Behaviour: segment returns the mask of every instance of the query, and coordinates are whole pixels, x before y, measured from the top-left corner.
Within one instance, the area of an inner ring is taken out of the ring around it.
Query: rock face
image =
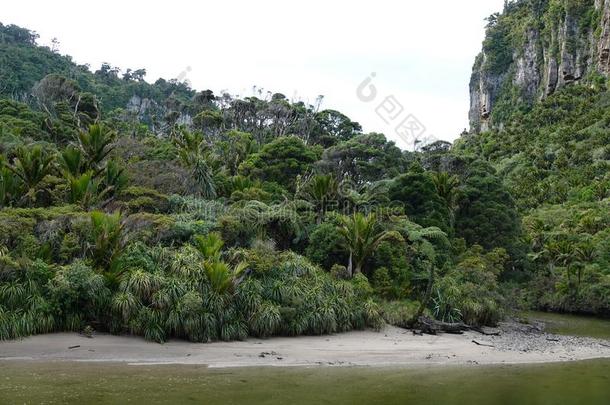
[[[133,95],[126,106],[126,110],[129,115],[126,119],[135,119],[139,122],[147,124],[153,133],[162,133],[167,130],[167,125],[162,118],[164,118],[171,111],[165,106],[160,105],[156,102],[148,98],[143,98],[137,95]],[[191,115],[185,112],[178,112],[175,118],[175,123],[178,125],[192,126],[193,122]]]
[[[530,105],[571,83],[591,80],[596,75],[610,75],[610,0],[518,0],[507,4],[503,13],[490,19],[482,52],[475,61],[470,83],[470,107],[469,116],[471,132],[477,133],[502,125],[503,111],[496,111],[501,104],[503,110],[522,105]],[[497,63],[499,55],[504,55],[506,63]]]

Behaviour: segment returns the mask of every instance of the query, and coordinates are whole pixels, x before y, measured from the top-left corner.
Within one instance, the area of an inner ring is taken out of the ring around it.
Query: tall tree
[[[437,172],[432,174],[432,181],[434,184],[437,194],[444,200],[450,216],[450,226],[453,227],[455,220],[455,211],[457,203],[459,180],[459,178],[446,172]]]
[[[280,137],[269,143],[263,146],[259,152],[252,155],[240,165],[239,172],[244,175],[258,178],[263,181],[273,181],[290,190],[294,190],[296,177],[312,169],[314,163],[319,157],[320,152],[319,147],[312,147],[308,146],[299,138],[292,136]]]
[[[379,245],[384,241],[392,239],[402,242],[404,240],[400,233],[383,229],[375,213],[366,215],[361,213],[355,213],[351,216],[344,216],[340,217],[340,222],[339,231],[343,238],[343,243],[349,253],[348,271],[351,275],[361,273],[363,270],[365,262]]]

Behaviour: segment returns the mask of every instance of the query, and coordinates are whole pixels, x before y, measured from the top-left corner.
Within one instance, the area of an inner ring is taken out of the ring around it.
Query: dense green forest
[[[122,71],[106,63],[96,72],[38,44],[36,34],[24,28],[0,25],[0,340],[53,331],[95,330],[137,334],[160,343],[174,336],[200,342],[243,339],[248,336],[323,334],[390,324],[409,327],[422,313],[443,321],[493,326],[512,309],[531,308],[608,315],[610,311],[610,96],[604,83],[571,85],[530,107],[511,112],[503,128],[464,136],[453,145],[439,140],[415,152],[403,151],[379,133],[363,133],[360,125],[338,111],[289,100],[280,93],[243,98],[192,89],[178,80],[145,81],[145,69]]]

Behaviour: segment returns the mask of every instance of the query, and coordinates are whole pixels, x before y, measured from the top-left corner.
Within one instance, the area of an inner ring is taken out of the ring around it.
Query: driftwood
[[[421,316],[423,317],[419,317],[417,325],[421,332],[428,334],[435,335],[440,332],[455,334],[462,334],[464,331],[472,329],[469,326],[463,323],[450,323],[434,320],[428,317]]]
[[[461,334],[465,331],[472,330],[487,336],[499,336],[501,332],[498,330],[475,326],[471,326],[461,322],[455,323],[449,323],[435,320],[425,316],[420,316],[415,325],[415,329],[419,329],[422,333],[434,335],[440,333]]]
[[[494,345],[487,343],[481,342],[476,340],[472,340],[472,342],[476,344],[476,345],[490,347],[495,347]]]

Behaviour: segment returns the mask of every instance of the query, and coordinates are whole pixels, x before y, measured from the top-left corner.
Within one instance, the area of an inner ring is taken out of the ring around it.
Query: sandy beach
[[[525,325],[507,323],[500,326],[498,336],[486,336],[476,332],[467,332],[461,335],[444,334],[438,335],[414,335],[412,331],[389,326],[380,332],[368,331],[357,331],[328,336],[280,337],[266,339],[251,338],[245,341],[201,344],[175,340],[162,344],[148,342],[139,337],[96,334],[90,339],[75,333],[59,333],[35,336],[20,340],[0,343],[0,361],[68,361],[91,362],[124,362],[131,365],[180,364],[206,365],[212,368],[266,366],[363,366],[515,364],[554,362],[600,358],[610,358],[610,341],[597,339],[554,335],[535,330]]]

